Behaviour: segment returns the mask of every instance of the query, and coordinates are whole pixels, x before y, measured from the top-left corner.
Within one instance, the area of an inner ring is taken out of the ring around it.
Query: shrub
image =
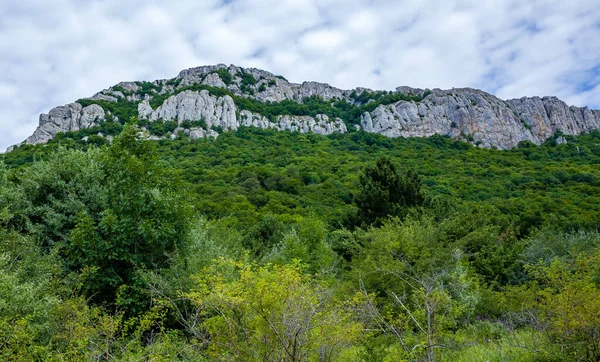
[[[227,85],[229,85],[231,84],[233,79],[231,74],[230,74],[229,70],[225,68],[223,68],[216,70],[214,73],[218,74],[219,78]]]

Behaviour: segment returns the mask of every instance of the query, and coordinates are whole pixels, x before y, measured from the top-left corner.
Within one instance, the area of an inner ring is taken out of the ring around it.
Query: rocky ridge
[[[330,120],[328,116],[320,114],[314,117],[281,115],[272,120],[262,115],[245,110],[238,110],[232,98],[227,95],[218,98],[212,95],[206,90],[196,92],[188,90],[169,97],[164,103],[154,111],[147,100],[140,102],[138,109],[138,119],[153,121],[176,121],[180,127],[184,121],[204,120],[206,124],[206,129],[211,130],[218,127],[223,130],[236,130],[241,126],[251,126],[265,129],[270,128],[285,131],[298,131],[304,133],[311,132],[325,135],[335,132],[343,133],[348,132],[344,123],[341,119]],[[193,127],[190,131],[198,130]],[[186,133],[185,129],[180,130]]]
[[[72,103],[67,105],[53,108],[48,114],[41,114],[39,118],[39,125],[34,134],[25,141],[29,144],[33,144],[44,143],[53,138],[59,132],[65,132],[76,131],[83,128],[90,128],[99,125],[100,122],[105,120],[106,114],[101,106],[94,104],[84,107],[78,103]]]
[[[192,138],[217,137],[219,131],[235,130],[242,126],[249,126],[289,131],[310,132],[325,135],[337,132],[346,133],[349,127],[393,137],[426,137],[437,134],[463,140],[484,147],[505,149],[514,147],[525,140],[539,145],[558,131],[570,136],[600,128],[600,111],[570,106],[555,97],[526,97],[505,101],[480,90],[465,88],[446,90],[437,89],[425,90],[400,86],[393,92],[375,92],[369,89],[342,90],[323,83],[307,82],[300,84],[290,83],[284,78],[259,69],[220,65],[193,68],[182,71],[176,78],[151,82],[122,82],[87,99],[87,103],[99,102],[83,107],[79,102],[53,108],[49,113],[40,115],[39,127],[25,142],[29,144],[45,143],[59,132],[68,132],[97,126],[104,122],[123,122],[99,105],[105,102],[118,104],[123,101],[137,105],[137,117],[144,122],[177,121],[177,128],[169,135],[155,136],[151,138],[175,137],[182,133]],[[362,113],[355,123],[325,114],[305,115],[281,114],[268,116],[243,108],[244,98],[269,105],[273,102],[291,101],[302,103],[309,96],[329,102],[343,101],[352,106],[373,105]],[[369,94],[384,95],[405,95],[410,97],[389,103],[377,101],[378,97],[362,97]],[[203,126],[185,127],[186,121],[201,121]]]

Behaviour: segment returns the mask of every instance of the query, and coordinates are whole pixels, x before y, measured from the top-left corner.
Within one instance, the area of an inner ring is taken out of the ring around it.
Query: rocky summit
[[[219,132],[237,129],[242,126],[269,128],[285,131],[311,132],[323,135],[339,132],[362,130],[391,137],[427,137],[437,134],[472,143],[481,147],[505,149],[514,147],[524,140],[538,145],[557,132],[573,135],[600,128],[600,111],[570,106],[555,97],[526,97],[504,101],[481,90],[462,88],[448,90],[399,87],[392,91],[375,91],[363,88],[344,90],[323,83],[311,82],[296,84],[263,70],[221,64],[187,69],[172,79],[149,82],[122,82],[92,96],[67,105],[54,108],[47,114],[40,115],[38,129],[25,141],[28,145],[46,143],[60,132],[70,132],[99,126],[103,122],[125,122],[114,109],[129,110],[121,113],[136,116],[144,128],[155,122],[176,122],[174,129],[165,134],[150,136],[154,139],[183,136],[193,138],[218,136]]]

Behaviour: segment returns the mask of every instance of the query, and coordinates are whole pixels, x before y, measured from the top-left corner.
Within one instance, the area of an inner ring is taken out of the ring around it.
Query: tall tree
[[[359,223],[378,226],[389,216],[393,216],[404,217],[410,207],[419,206],[423,204],[423,196],[421,192],[421,182],[418,175],[409,170],[405,176],[401,176],[390,159],[386,157],[382,157],[377,160],[375,167],[367,168],[361,173],[360,178],[361,191],[356,199],[356,203],[359,209]]]
[[[99,160],[106,174],[107,198],[106,207],[97,214],[87,213],[80,213],[76,226],[71,235],[72,242],[67,246],[68,258],[71,269],[84,272],[85,277],[84,292],[98,302],[117,302],[127,309],[129,307],[142,309],[136,290],[136,271],[140,269],[151,269],[167,267],[170,257],[187,238],[189,229],[190,210],[185,201],[182,188],[168,168],[158,163],[153,142],[145,140],[143,135],[135,125],[127,125],[123,132],[101,156]]]

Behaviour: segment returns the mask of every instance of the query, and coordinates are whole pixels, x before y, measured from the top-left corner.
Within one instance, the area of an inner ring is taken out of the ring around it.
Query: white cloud
[[[362,86],[378,89],[392,89],[400,85],[444,88],[470,86],[492,92],[503,98],[539,95],[557,95],[572,104],[600,108],[600,6],[589,0],[558,1],[414,0],[321,0],[208,0],[204,1],[112,0],[33,0],[25,2],[0,1],[0,149],[23,140],[35,130],[39,113],[89,95],[123,80],[148,80],[173,77],[182,69],[205,64],[223,63],[257,67],[285,76],[292,81],[316,80],[347,88]]]

